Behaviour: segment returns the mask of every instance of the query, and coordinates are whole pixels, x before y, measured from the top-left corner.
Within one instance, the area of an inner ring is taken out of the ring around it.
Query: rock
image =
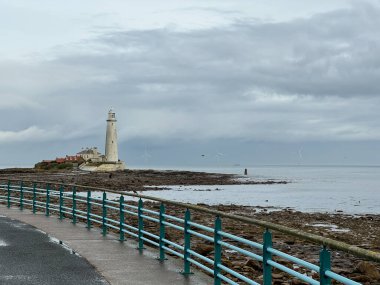
[[[244,265],[249,267],[253,269],[259,271],[263,269],[262,264],[257,261],[252,259],[248,259]]]
[[[359,276],[351,276],[350,279],[352,279],[354,281],[363,283],[366,282],[372,281],[371,278],[370,278],[367,276],[361,275],[357,275]]]
[[[184,245],[184,241],[185,243],[184,239],[180,238],[182,239],[178,239],[177,243],[180,245]]]
[[[344,268],[335,268],[334,267],[333,272],[340,275],[347,275],[351,273],[348,269]]]
[[[291,280],[291,284],[294,285],[301,285],[308,284],[296,278],[295,278]]]
[[[226,259],[223,259],[222,262],[223,265],[229,268],[233,268],[234,266],[234,264],[230,261]],[[239,266],[238,268],[240,268]]]
[[[285,283],[281,280],[275,279],[273,281],[273,285],[282,285]]]
[[[252,268],[248,266],[243,266],[242,269],[244,272],[248,272],[252,271]]]
[[[214,251],[214,247],[210,245],[202,244],[197,244],[195,248],[194,247],[194,251],[204,256],[206,256],[212,252]]]
[[[272,278],[275,279],[281,279],[286,275],[283,273],[272,273]]]
[[[294,245],[295,243],[295,241],[293,240],[285,240],[284,243],[290,245]]]
[[[380,278],[380,273],[376,266],[371,263],[365,261],[361,261],[356,267],[354,270],[354,272],[358,272],[368,277],[372,280],[379,280]]]
[[[311,277],[314,279],[319,279],[319,272],[312,272]]]

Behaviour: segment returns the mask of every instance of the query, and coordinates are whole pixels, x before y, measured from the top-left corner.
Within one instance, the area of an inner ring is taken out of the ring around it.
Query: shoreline
[[[30,180],[43,181],[68,184],[78,184],[96,187],[102,187],[122,191],[127,189],[130,191],[147,191],[146,187],[152,185],[156,186],[177,185],[191,186],[192,185],[260,185],[285,184],[290,183],[290,181],[270,179],[254,179],[242,175],[218,173],[212,173],[196,171],[176,170],[133,169],[111,172],[90,172],[78,170],[44,171],[31,168],[11,168],[7,169],[0,169],[0,179]]]

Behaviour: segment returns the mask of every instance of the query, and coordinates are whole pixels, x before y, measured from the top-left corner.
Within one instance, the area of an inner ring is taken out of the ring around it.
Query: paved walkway
[[[31,225],[45,232],[50,236],[55,238],[62,242],[78,254],[87,259],[110,284],[132,284],[130,285],[149,284],[155,285],[164,284],[183,284],[190,285],[213,284],[212,279],[200,272],[195,272],[195,274],[186,277],[179,273],[182,267],[182,260],[170,258],[164,262],[159,262],[156,258],[158,251],[152,250],[148,248],[141,253],[136,249],[137,244],[133,241],[119,242],[114,234],[109,234],[105,237],[102,236],[99,229],[95,228],[87,230],[84,224],[80,223],[73,225],[70,220],[66,220],[60,221],[56,216],[46,217],[41,213],[33,215],[30,210],[21,211],[15,207],[8,209],[5,205],[0,205],[0,214],[23,222]]]
[[[77,255],[73,254],[58,243],[34,227],[13,219],[0,216],[0,284],[15,285],[48,285],[52,284],[59,285],[73,284],[80,285],[85,285],[89,284],[98,285],[104,285],[109,284],[96,270],[95,268],[84,259]]]

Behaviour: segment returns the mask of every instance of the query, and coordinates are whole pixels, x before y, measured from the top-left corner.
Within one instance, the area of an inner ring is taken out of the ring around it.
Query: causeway
[[[119,241],[117,236],[111,233],[103,236],[98,228],[87,229],[83,223],[72,224],[70,219],[60,220],[55,216],[46,217],[43,213],[32,214],[29,210],[22,211],[17,208],[8,208],[4,205],[0,205],[0,214],[9,218],[14,219],[33,226],[44,232],[52,238],[54,238],[67,247],[84,258],[95,267],[98,272],[112,285],[125,284],[135,285],[144,284],[160,285],[161,284],[200,285],[213,283],[213,279],[201,272],[197,271],[193,274],[186,276],[180,274],[181,268],[183,267],[182,260],[177,260],[168,256],[168,260],[161,262],[156,259],[157,255],[157,251],[152,250],[148,247],[141,252],[137,249],[137,243],[133,240]]]

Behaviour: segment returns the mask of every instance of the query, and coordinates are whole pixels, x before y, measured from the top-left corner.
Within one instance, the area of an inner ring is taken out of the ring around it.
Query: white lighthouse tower
[[[117,120],[116,120],[114,111],[111,108],[108,113],[107,126],[106,133],[105,154],[105,158],[107,162],[112,162],[116,163],[119,161],[118,158],[117,134],[116,128],[116,124]]]

